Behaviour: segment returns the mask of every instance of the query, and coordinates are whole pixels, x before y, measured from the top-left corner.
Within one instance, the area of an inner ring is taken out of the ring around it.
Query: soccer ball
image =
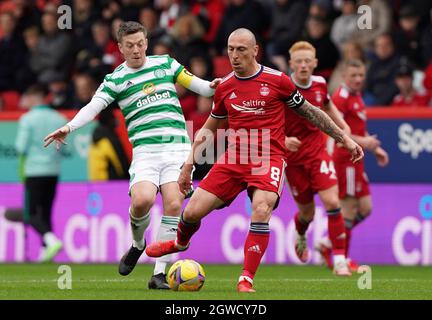
[[[167,276],[167,280],[169,285],[172,290],[177,291],[196,291],[200,290],[204,283],[205,279],[205,274],[203,269],[201,265],[195,261],[188,259],[180,260],[174,263],[169,270]]]

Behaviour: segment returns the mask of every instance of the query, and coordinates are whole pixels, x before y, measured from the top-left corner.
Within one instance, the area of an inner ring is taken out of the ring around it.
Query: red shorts
[[[234,200],[239,193],[247,188],[250,198],[255,188],[261,190],[275,192],[280,196],[283,188],[284,178],[284,171],[286,163],[282,156],[273,156],[270,160],[270,165],[258,171],[259,166],[251,164],[229,164],[215,163],[205,178],[200,182],[199,187],[215,195],[219,198],[224,201],[227,207]]]
[[[319,191],[325,190],[337,184],[337,178],[335,168],[332,159],[326,151],[321,152],[320,156],[311,160],[304,164],[298,164],[292,165],[288,164],[285,171],[288,184],[295,201],[301,204],[307,204],[313,202],[314,194]]]
[[[343,161],[337,160],[339,161],[335,161],[335,166],[337,173],[339,189],[339,197],[342,199],[348,196],[352,196],[358,198],[369,195],[370,194],[369,187],[369,183],[368,178],[364,169],[364,162],[362,161],[359,163],[354,164],[349,160]]]

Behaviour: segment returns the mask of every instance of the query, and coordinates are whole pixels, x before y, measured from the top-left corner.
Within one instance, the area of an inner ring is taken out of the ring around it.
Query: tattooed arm
[[[308,120],[321,130],[333,138],[351,153],[352,159],[354,163],[362,159],[364,155],[361,147],[356,143],[334,123],[328,115],[317,107],[315,107],[305,100],[304,103],[297,107],[292,108],[294,112],[295,112]]]

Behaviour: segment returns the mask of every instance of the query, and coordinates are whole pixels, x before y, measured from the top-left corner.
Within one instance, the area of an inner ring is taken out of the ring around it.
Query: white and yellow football
[[[172,290],[177,291],[197,291],[201,289],[204,284],[205,278],[205,273],[201,265],[197,262],[193,260],[189,259],[183,259],[175,262],[170,268],[167,275],[167,280],[169,285]]]

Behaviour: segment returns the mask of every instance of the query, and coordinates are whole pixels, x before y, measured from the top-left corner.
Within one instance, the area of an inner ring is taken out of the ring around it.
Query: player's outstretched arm
[[[93,120],[108,104],[100,99],[93,99],[88,104],[81,109],[69,123],[62,127],[47,135],[44,139],[44,147],[48,146],[55,141],[57,150],[61,147],[62,144],[67,144],[65,140],[66,136],[72,131],[81,127]]]
[[[216,78],[210,82],[202,79],[194,75],[185,69],[183,69],[180,73],[177,78],[177,82],[186,88],[198,94],[203,96],[210,97],[214,95],[215,90],[217,86],[221,80],[220,78]]]
[[[329,116],[324,112],[318,108],[313,106],[307,101],[305,100],[303,104],[297,108],[293,108],[294,111],[308,120],[321,130],[333,138],[351,153],[351,160],[355,163],[362,159],[364,155],[362,148],[355,142],[333,122]]]
[[[61,144],[65,145],[67,144],[65,140],[66,136],[70,133],[70,129],[68,125],[66,125],[51,133],[44,138],[44,147],[46,147],[55,141],[55,145],[57,150],[59,150],[61,146]]]

